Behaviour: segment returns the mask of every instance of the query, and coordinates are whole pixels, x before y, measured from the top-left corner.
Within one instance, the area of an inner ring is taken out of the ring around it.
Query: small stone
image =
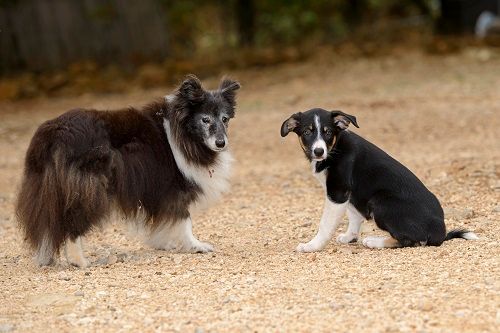
[[[227,304],[226,303],[234,302],[238,302],[238,298],[234,295],[230,295],[225,299],[224,299],[223,303]]]
[[[428,301],[424,302],[418,307],[421,311],[427,311],[425,312],[431,311],[434,307],[432,303]]]
[[[332,303],[329,304],[330,309],[334,311],[336,311],[344,307],[342,304],[340,304],[332,302]]]
[[[457,220],[468,219],[472,218],[474,215],[474,211],[471,209],[467,208],[461,209],[449,208],[445,208],[444,211],[445,217]]]
[[[347,248],[342,248],[338,251],[341,253],[346,254],[351,254],[353,253],[351,249]]]
[[[248,277],[246,280],[247,285],[248,284],[252,284],[256,282],[256,279],[252,277]]]
[[[85,315],[86,314],[92,314],[96,312],[96,307],[94,305],[92,305],[88,307],[84,310]]]
[[[157,271],[156,273],[155,271],[155,275],[162,275],[162,272]]]
[[[109,255],[107,259],[107,263],[108,265],[112,265],[116,263],[117,261],[117,256],[113,254]]]
[[[318,254],[314,253],[310,256],[310,261],[316,261],[317,257],[317,255]]]
[[[50,306],[62,308],[69,308],[75,305],[80,299],[73,295],[62,294],[58,293],[51,293],[47,294],[42,294],[29,296],[27,300],[27,304],[31,306]]]
[[[491,189],[495,190],[499,190],[500,188],[500,181],[495,181],[497,182],[492,182],[490,185]]]
[[[90,276],[91,274],[91,272],[85,272],[84,275],[86,276]]]
[[[447,257],[449,254],[450,253],[446,250],[441,250],[436,256],[436,258],[440,258]]]
[[[75,296],[83,297],[84,296],[84,292],[82,291],[77,291],[74,293],[74,297]]]
[[[496,213],[500,213],[500,205],[498,205],[494,207],[492,211]]]
[[[117,262],[123,263],[127,257],[127,254],[125,253],[119,253],[121,254],[117,254]]]
[[[300,227],[310,227],[312,224],[312,222],[306,222],[302,224],[301,223]]]
[[[181,263],[183,259],[181,259],[183,258],[179,256],[175,256],[173,259],[173,262],[177,265]]]
[[[13,324],[5,323],[1,324],[0,325],[0,333],[5,333],[13,331],[15,327],[14,326]]]

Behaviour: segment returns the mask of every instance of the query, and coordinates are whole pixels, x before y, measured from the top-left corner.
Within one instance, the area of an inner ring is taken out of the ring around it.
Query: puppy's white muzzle
[[[327,158],[327,152],[328,154],[327,147],[325,141],[320,139],[314,142],[311,148],[311,159],[314,161],[321,161]]]

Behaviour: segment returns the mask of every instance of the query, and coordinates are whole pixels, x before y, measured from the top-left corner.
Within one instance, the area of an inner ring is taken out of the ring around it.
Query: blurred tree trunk
[[[344,16],[347,23],[350,29],[354,29],[358,26],[361,21],[363,17],[363,9],[364,11],[366,5],[364,0],[350,0],[352,1],[347,1],[345,7],[344,12]]]
[[[255,38],[255,5],[253,0],[236,0],[236,11],[238,31],[238,39],[239,45],[244,47],[253,45]]]

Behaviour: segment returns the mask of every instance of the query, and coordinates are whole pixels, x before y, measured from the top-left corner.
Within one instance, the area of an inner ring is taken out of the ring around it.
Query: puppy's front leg
[[[366,219],[351,205],[347,207],[348,224],[348,228],[346,233],[342,233],[337,237],[337,241],[340,243],[348,244],[346,243],[356,242],[359,236],[359,232],[361,227],[362,222]]]
[[[300,243],[295,251],[300,252],[314,252],[322,250],[327,244],[330,240],[335,230],[339,224],[346,211],[348,203],[347,201],[344,203],[339,204],[333,202],[327,197],[325,201],[323,214],[320,221],[319,229],[317,233],[313,239],[307,243]]]

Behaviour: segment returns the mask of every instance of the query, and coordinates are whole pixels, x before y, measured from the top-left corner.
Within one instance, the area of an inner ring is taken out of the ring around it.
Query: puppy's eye
[[[311,130],[307,129],[304,131],[304,135],[308,136],[311,135],[312,131],[311,133]]]
[[[224,116],[223,118],[222,116],[222,121],[223,123],[227,123],[229,120],[229,118]]]
[[[202,122],[206,124],[210,123],[210,118],[208,117],[203,117],[202,120]]]
[[[332,134],[332,130],[329,128],[328,127],[325,131],[326,136],[327,135],[331,135]]]

